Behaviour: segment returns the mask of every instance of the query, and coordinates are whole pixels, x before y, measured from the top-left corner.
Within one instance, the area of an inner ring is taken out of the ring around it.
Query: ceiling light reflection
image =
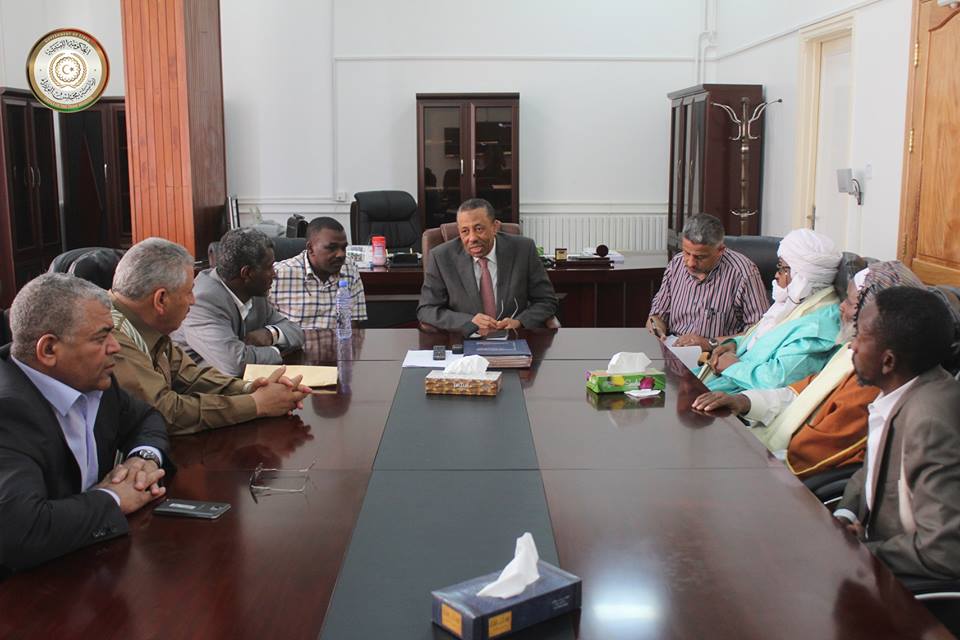
[[[593,610],[597,618],[613,621],[642,620],[651,621],[659,618],[659,612],[657,606],[650,604],[623,603],[595,604]]]

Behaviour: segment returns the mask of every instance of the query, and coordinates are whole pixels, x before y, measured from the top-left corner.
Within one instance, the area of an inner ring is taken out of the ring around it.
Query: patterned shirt
[[[306,250],[301,254],[274,264],[275,276],[269,298],[271,302],[283,316],[299,324],[303,329],[323,329],[336,327],[336,298],[340,279],[348,279],[352,302],[352,316],[355,321],[367,320],[367,313],[363,286],[358,270],[351,260],[347,259],[338,275],[333,275],[322,281],[309,265]]]
[[[738,334],[757,322],[770,304],[756,265],[742,254],[726,248],[717,264],[702,281],[690,274],[684,265],[682,252],[676,254],[666,268],[661,287],[651,303],[651,315],[657,315],[667,323],[670,333],[677,335],[692,334],[708,338]]]

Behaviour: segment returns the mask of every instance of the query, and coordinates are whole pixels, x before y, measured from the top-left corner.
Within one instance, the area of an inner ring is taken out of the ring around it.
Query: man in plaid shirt
[[[351,295],[353,320],[357,322],[368,319],[362,282],[355,265],[346,259],[347,238],[342,225],[331,217],[320,217],[311,221],[307,228],[306,248],[301,254],[274,264],[275,274],[269,299],[282,315],[298,323],[305,329],[323,329],[336,327],[336,298],[340,279],[348,280]]]

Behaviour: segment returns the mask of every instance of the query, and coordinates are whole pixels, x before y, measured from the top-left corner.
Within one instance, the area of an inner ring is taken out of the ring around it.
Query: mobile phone
[[[228,503],[187,500],[173,499],[171,498],[166,500],[154,509],[154,513],[161,515],[178,516],[213,520],[220,517],[232,506]]]
[[[441,361],[446,359],[446,349],[445,345],[437,345],[433,347],[433,360]]]

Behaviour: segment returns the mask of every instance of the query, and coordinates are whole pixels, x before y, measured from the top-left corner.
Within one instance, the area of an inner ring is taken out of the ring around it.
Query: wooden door
[[[960,10],[937,6],[936,0],[922,0],[915,3],[913,28],[915,44],[911,63],[906,134],[904,185],[901,206],[900,238],[898,254],[926,283],[960,285],[960,133],[960,76],[955,65],[960,58]]]

